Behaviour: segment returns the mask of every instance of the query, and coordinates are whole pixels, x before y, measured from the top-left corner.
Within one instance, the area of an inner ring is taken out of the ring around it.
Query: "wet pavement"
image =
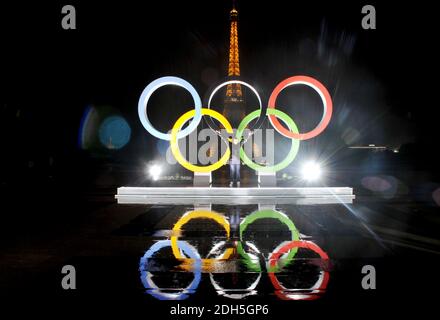
[[[321,313],[329,306],[351,304],[363,306],[398,306],[405,302],[429,305],[434,297],[420,293],[438,285],[438,279],[435,275],[439,261],[440,243],[437,232],[438,210],[434,207],[397,198],[384,200],[369,196],[358,196],[353,204],[299,205],[261,205],[255,204],[239,205],[217,204],[203,207],[159,205],[117,205],[110,194],[84,197],[81,203],[86,208],[65,208],[67,216],[56,223],[52,214],[49,227],[33,230],[28,238],[18,236],[14,246],[3,249],[1,283],[4,297],[22,301],[40,299],[70,305],[73,301],[79,305],[93,301],[128,301],[140,308],[154,306],[158,313],[166,317],[175,302],[156,304],[160,300],[178,300],[190,306],[225,304],[268,305],[272,317],[298,307],[303,313],[311,310]],[[77,290],[69,292],[61,288],[61,267],[68,264],[75,266],[77,273]],[[363,277],[362,268],[367,265],[375,266],[377,277],[375,290],[364,290],[361,284]],[[22,234],[28,234],[30,230],[22,230]],[[51,211],[62,208],[54,206]]]

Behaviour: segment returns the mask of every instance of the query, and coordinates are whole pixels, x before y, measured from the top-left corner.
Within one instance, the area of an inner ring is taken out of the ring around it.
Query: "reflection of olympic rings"
[[[263,166],[258,164],[254,162],[247,156],[243,146],[241,146],[240,153],[240,157],[247,166],[257,171],[266,172],[275,172],[283,169],[287,167],[295,158],[297,154],[299,148],[300,140],[292,139],[291,149],[285,159],[279,163],[275,165],[271,166]],[[282,121],[286,123],[290,130],[294,132],[298,133],[297,127],[292,119],[288,115],[281,111],[276,109],[267,109],[267,114],[276,116],[274,117],[279,117]],[[236,133],[236,137],[239,141],[242,136],[244,130],[249,123],[258,116],[258,110],[251,113],[244,118],[240,123]]]
[[[154,254],[163,248],[171,246],[171,240],[162,240],[155,243],[144,255],[140,260],[139,270],[141,271],[141,282],[147,290],[146,292],[158,299],[163,300],[184,300],[197,289],[201,279],[201,259],[196,249],[184,241],[178,241],[179,248],[193,261],[192,267],[194,278],[187,288],[180,290],[180,292],[174,293],[166,292],[166,289],[159,288],[153,281],[153,275],[148,269],[148,259],[152,258]]]
[[[201,99],[193,86],[189,83],[181,78],[168,76],[166,77],[159,78],[150,83],[143,91],[138,103],[138,115],[144,127],[149,133],[158,138],[164,140],[170,140],[172,135],[163,133],[154,128],[148,118],[147,109],[148,102],[152,94],[158,89],[163,86],[170,85],[176,85],[184,88],[191,93],[194,103],[194,119],[187,127],[178,134],[178,139],[185,137],[195,130],[201,121],[202,115],[201,111],[202,107]]]
[[[267,114],[273,127],[283,136],[293,139],[291,150],[284,160],[276,165],[268,166],[261,166],[250,160],[241,147],[240,156],[244,163],[254,170],[266,172],[275,172],[285,168],[294,160],[299,148],[299,140],[306,140],[317,136],[327,127],[331,118],[333,106],[330,94],[323,84],[313,78],[306,76],[294,76],[284,80],[277,85],[271,94],[267,106],[263,104],[257,91],[246,82],[236,79],[228,80],[216,86],[208,97],[206,104],[208,108],[202,108],[200,98],[194,88],[183,79],[175,77],[162,77],[150,83],[143,91],[138,104],[138,111],[141,122],[147,131],[157,138],[170,141],[172,153],[178,162],[188,170],[196,172],[211,172],[226,164],[230,156],[229,144],[225,153],[218,162],[207,166],[197,166],[186,161],[179,151],[177,140],[186,136],[196,129],[203,115],[210,116],[206,119],[209,127],[215,131],[220,131],[211,118],[217,119],[226,130],[229,135],[233,135],[232,127],[226,119],[219,113],[210,109],[212,99],[219,89],[230,84],[238,84],[246,86],[256,94],[260,108],[246,116],[241,122],[237,131],[236,138],[241,139],[244,131],[251,121],[258,117],[258,121],[251,126],[251,131],[261,126]],[[306,85],[317,91],[321,98],[324,111],[320,122],[313,130],[300,134],[294,122],[287,114],[275,109],[276,100],[280,92],[289,86],[300,84]],[[176,85],[187,89],[191,94],[196,108],[181,116],[173,126],[171,134],[161,133],[152,126],[147,115],[147,106],[149,98],[155,90],[166,85]],[[180,131],[186,122],[194,118],[186,128]],[[281,124],[279,119],[284,122],[288,129]]]
[[[320,134],[328,125],[332,114],[332,102],[331,97],[327,89],[320,82],[313,78],[306,76],[295,76],[286,79],[278,84],[273,91],[269,99],[268,108],[275,108],[276,99],[281,91],[287,87],[292,85],[303,84],[313,88],[320,95],[323,105],[324,111],[320,123],[312,130],[306,133],[299,134],[295,132],[292,132],[283,127],[278,120],[275,115],[269,115],[269,119],[272,125],[278,132],[286,137],[302,140],[306,140],[314,137]]]
[[[212,273],[209,274],[211,283],[216,291],[217,291],[217,293],[225,297],[233,299],[242,299],[248,296],[254,295],[257,293],[256,288],[260,281],[262,274],[260,271],[255,281],[250,284],[247,289],[228,289],[222,288],[218,282],[216,282]]]
[[[255,290],[261,278],[261,272],[259,272],[257,278],[251,285],[244,289],[240,289],[236,288],[232,289],[226,289],[220,286],[220,285],[216,280],[215,282],[214,276],[212,272],[209,273],[211,283],[217,292],[219,294],[226,297],[233,299],[241,299],[251,295],[254,295],[258,292]],[[214,245],[207,257],[209,257],[219,250],[219,248],[225,245],[226,243],[225,241],[221,241]],[[218,260],[218,257],[213,258]],[[258,250],[257,248],[258,253],[260,253]]]
[[[237,252],[241,255],[244,260],[246,265],[252,270],[257,272],[261,271],[261,267],[259,261],[254,258],[247,253],[244,249],[242,245],[243,239],[243,235],[248,226],[256,221],[256,220],[268,218],[273,219],[277,219],[282,223],[287,226],[291,234],[291,240],[299,240],[299,233],[291,219],[286,215],[278,211],[267,209],[269,210],[263,210],[257,211],[247,216],[240,224],[240,241],[237,245]],[[289,251],[290,252],[281,259],[282,266],[287,265],[294,257],[298,249],[294,249]],[[270,265],[270,269],[274,268]]]
[[[172,250],[173,254],[177,259],[186,261],[188,258],[184,256],[179,249],[177,238],[177,234],[180,233],[182,227],[188,222],[193,219],[199,218],[210,219],[215,221],[223,227],[226,233],[228,239],[230,235],[230,225],[227,219],[223,215],[210,211],[199,210],[193,211],[184,214],[174,226],[172,230],[171,243]],[[226,260],[233,254],[234,250],[233,248],[227,248],[219,257],[202,259],[202,263],[203,267],[209,268],[218,260]]]
[[[259,258],[259,256],[261,253],[259,249],[252,243],[247,241],[245,241],[243,246],[243,241],[239,241],[237,244],[237,252],[241,257],[243,262],[247,269],[249,269],[254,272],[261,272],[262,270]],[[246,251],[245,247],[246,248],[250,248],[253,252]]]
[[[171,138],[170,142],[171,146],[171,150],[173,154],[176,159],[182,166],[191,171],[198,172],[210,172],[215,170],[219,168],[228,162],[231,152],[228,145],[225,153],[220,160],[213,164],[206,166],[200,166],[194,165],[189,162],[181,155],[177,139],[178,139],[178,132],[188,120],[192,118],[196,112],[195,110],[190,110],[184,114],[177,120],[172,129],[171,134]],[[219,121],[225,128],[228,133],[232,134],[233,132],[232,127],[227,119],[222,115],[216,111],[210,109],[202,108],[201,113],[204,115],[209,115],[213,117]]]
[[[318,279],[312,287],[304,290],[294,289],[288,289],[279,282],[274,272],[269,272],[269,277],[276,290],[276,294],[282,299],[287,300],[313,300],[319,298],[319,294],[326,290],[329,279],[329,274],[327,270],[322,270],[321,271]],[[317,245],[310,241],[292,241],[282,246],[279,250],[274,251],[269,258],[269,264],[271,268],[276,266],[280,256],[294,249],[303,248],[311,250],[318,254],[323,261],[324,259],[324,268],[327,269],[327,266],[329,259],[328,255]],[[307,291],[307,293],[300,293],[300,291]],[[289,293],[289,291],[293,291],[293,293]]]
[[[275,289],[275,293],[279,298],[289,300],[310,300],[319,298],[326,290],[330,275],[328,269],[329,257],[319,246],[310,241],[299,240],[299,233],[293,222],[286,214],[273,210],[263,210],[254,212],[240,222],[240,241],[236,242],[237,252],[241,257],[246,267],[254,273],[259,273],[255,280],[246,288],[237,288],[227,289],[221,286],[214,276],[213,272],[223,272],[234,265],[214,264],[220,260],[225,260],[230,258],[234,252],[227,240],[216,242],[204,259],[201,258],[196,248],[185,241],[177,240],[178,235],[184,225],[193,219],[200,218],[212,219],[221,225],[225,231],[228,239],[230,235],[230,226],[228,221],[223,215],[210,211],[197,210],[185,213],[174,226],[170,240],[164,240],[156,242],[144,255],[140,261],[141,280],[148,293],[158,299],[167,300],[180,300],[185,299],[198,287],[201,277],[201,272],[209,272],[211,282],[217,293],[228,298],[237,299],[256,294],[256,289],[261,279],[262,271],[259,258],[263,255],[253,242],[244,241],[244,233],[249,225],[260,219],[268,218],[277,219],[289,228],[292,240],[281,242],[268,257],[266,268],[269,278]],[[323,263],[317,280],[310,288],[302,289],[296,288],[292,289],[286,288],[278,278],[277,274],[295,258],[299,248],[309,249],[319,255]],[[159,288],[153,281],[153,270],[149,270],[153,264],[147,262],[155,253],[163,248],[171,246],[173,256],[183,262],[178,268],[194,273],[194,280],[185,288],[180,289],[170,288]]]

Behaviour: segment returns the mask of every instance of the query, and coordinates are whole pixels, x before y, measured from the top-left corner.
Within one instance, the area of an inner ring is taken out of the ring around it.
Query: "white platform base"
[[[316,187],[294,188],[269,187],[265,188],[237,188],[215,187],[126,187],[119,187],[115,197],[120,204],[173,204],[177,205],[184,204],[265,204],[321,204],[344,203],[352,203],[355,196],[351,187]]]

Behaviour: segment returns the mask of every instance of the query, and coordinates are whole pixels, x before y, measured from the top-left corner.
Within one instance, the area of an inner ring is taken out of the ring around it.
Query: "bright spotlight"
[[[159,179],[161,172],[162,174],[162,169],[160,165],[156,164],[152,164],[148,169],[149,176],[155,181],[156,181]]]
[[[302,166],[301,170],[301,174],[303,179],[309,181],[314,181],[318,180],[321,176],[322,173],[320,165],[314,162],[307,162]]]

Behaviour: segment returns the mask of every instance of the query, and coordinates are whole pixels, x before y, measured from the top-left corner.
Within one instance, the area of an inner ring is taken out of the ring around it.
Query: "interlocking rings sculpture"
[[[271,124],[282,136],[292,139],[292,145],[290,151],[284,160],[277,164],[270,166],[262,166],[252,161],[246,154],[242,146],[240,150],[240,157],[245,164],[256,171],[269,172],[276,172],[285,168],[294,160],[298,152],[300,140],[307,140],[315,137],[324,131],[331,119],[333,107],[331,96],[325,86],[316,79],[306,76],[296,76],[290,77],[280,82],[271,93],[267,106],[263,104],[261,99],[256,89],[248,83],[243,81],[234,79],[225,81],[214,88],[205,103],[207,105],[203,108],[200,97],[192,85],[181,78],[170,76],[166,76],[157,79],[150,83],[143,91],[138,103],[138,113],[141,123],[148,132],[157,138],[169,141],[173,155],[180,164],[187,169],[194,172],[211,172],[218,169],[228,161],[230,154],[229,143],[225,153],[216,163],[205,166],[199,166],[191,164],[181,155],[177,141],[187,136],[197,128],[203,116],[208,116],[207,121],[209,127],[217,132],[218,130],[211,118],[217,119],[229,135],[233,135],[232,126],[224,116],[210,108],[213,97],[218,90],[226,85],[236,83],[248,87],[257,97],[259,104],[259,109],[248,114],[241,122],[234,137],[241,141],[244,131],[254,119],[259,118],[257,127],[262,123],[261,119],[268,115]],[[286,88],[295,85],[305,85],[310,87],[318,93],[323,103],[323,115],[318,125],[313,129],[305,133],[300,133],[294,121],[285,113],[276,108],[276,101],[280,92]],[[191,95],[194,102],[194,109],[182,115],[173,126],[170,134],[158,131],[150,122],[147,113],[147,108],[150,97],[157,89],[167,85],[174,85],[186,89]],[[186,128],[182,129],[189,119],[193,119]],[[279,120],[283,121],[284,127]]]
[[[278,297],[285,300],[310,300],[317,299],[326,290],[329,279],[328,267],[329,257],[318,245],[310,241],[302,240],[299,232],[290,218],[282,212],[268,209],[253,212],[242,220],[239,226],[239,241],[231,244],[230,237],[230,227],[229,222],[225,216],[216,212],[204,210],[196,210],[185,213],[174,226],[170,240],[160,240],[152,245],[140,260],[141,282],[149,294],[158,299],[165,300],[182,300],[188,298],[190,294],[194,293],[200,283],[202,272],[208,272],[211,283],[219,294],[232,299],[239,299],[256,293],[256,289],[264,271],[257,255],[263,256],[260,250],[251,242],[245,240],[248,226],[261,219],[276,219],[288,228],[290,235],[290,239],[282,242],[269,254],[265,269]],[[294,261],[299,248],[310,250],[319,256],[321,269],[318,278],[310,288],[300,289],[296,288],[290,289],[277,279],[277,274]],[[155,284],[149,262],[157,252],[170,246],[173,255],[180,263],[178,268],[193,273],[193,279],[186,288],[176,289],[167,288],[162,290]],[[226,234],[226,241],[222,240],[215,243],[205,258],[201,257],[197,249],[186,241],[178,240],[182,227],[193,219],[207,219],[215,221],[223,228]],[[249,272],[245,274],[255,274],[255,280],[245,289],[236,288],[229,290],[222,288],[214,278],[215,264],[229,260],[233,257],[239,257]]]

